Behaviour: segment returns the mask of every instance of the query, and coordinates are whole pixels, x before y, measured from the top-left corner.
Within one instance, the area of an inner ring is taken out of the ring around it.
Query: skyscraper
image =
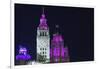
[[[43,63],[51,61],[50,60],[50,41],[49,28],[47,24],[47,20],[44,13],[44,9],[43,7],[43,12],[40,19],[40,23],[38,27],[37,28],[37,39],[36,37],[37,43],[37,61],[42,62]]]

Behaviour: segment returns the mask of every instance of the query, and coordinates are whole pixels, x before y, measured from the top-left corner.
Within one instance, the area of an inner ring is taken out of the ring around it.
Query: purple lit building
[[[41,58],[42,60],[45,59],[45,63],[48,62],[52,62],[50,63],[55,62],[53,63],[58,62],[65,62],[69,61],[68,48],[66,47],[64,47],[64,41],[62,37],[62,35],[58,34],[59,33],[53,34],[53,39],[50,38],[49,29],[48,25],[47,24],[47,20],[44,13],[44,9],[43,7],[43,12],[41,18],[40,19],[40,23],[38,27],[37,28],[37,61],[41,62],[40,61]],[[56,25],[57,28],[60,26]],[[50,42],[51,39],[51,44]],[[44,62],[43,60],[42,62]]]
[[[62,62],[68,62],[69,61],[68,48],[66,47],[64,47],[64,41],[62,37],[63,36],[57,33],[55,34],[53,34],[53,39],[51,41],[50,56],[50,61],[51,63]]]
[[[22,63],[22,65],[27,64],[27,63],[31,58],[31,56],[27,53],[27,49],[24,47],[20,47],[19,49],[19,53],[16,57],[16,60],[19,62],[17,63],[21,65]]]

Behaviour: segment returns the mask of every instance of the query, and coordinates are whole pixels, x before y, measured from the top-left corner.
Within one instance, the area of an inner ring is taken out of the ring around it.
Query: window
[[[42,50],[42,48],[39,49]]]
[[[45,57],[46,59],[46,55],[44,55]]]
[[[46,32],[44,32],[44,36],[46,36]]]
[[[42,33],[40,31],[40,36],[42,36]]]
[[[42,32],[42,36],[44,36],[44,32]]]
[[[44,55],[44,52],[43,53]]]
[[[40,54],[41,56],[41,51]]]
[[[40,32],[40,36],[43,36],[44,34],[44,32]]]

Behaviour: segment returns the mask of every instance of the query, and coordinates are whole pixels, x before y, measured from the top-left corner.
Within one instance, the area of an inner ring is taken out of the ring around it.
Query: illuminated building
[[[19,53],[16,57],[16,59],[18,62],[18,64],[22,65],[20,64],[24,65],[22,64],[27,64],[27,63],[31,58],[31,56],[27,53],[27,49],[24,47],[20,47],[19,49]]]
[[[45,14],[44,15],[44,10],[43,8],[43,12],[40,18],[40,23],[38,27],[37,28],[36,43],[36,50],[37,48],[36,53],[36,61],[31,61],[33,60],[29,61],[31,58],[32,57],[28,54],[27,53],[27,49],[24,47],[20,47],[19,52],[20,53],[16,56],[16,60],[18,60],[21,62],[18,64],[30,64],[31,65],[37,63],[48,63],[63,62],[68,62],[69,60],[69,58],[68,47],[65,47],[64,44],[64,40],[61,34],[57,33],[53,34],[53,38],[52,38],[50,43],[50,39],[49,28],[47,24],[47,20]],[[28,61],[30,62],[27,62]]]
[[[66,47],[64,47],[64,41],[62,37],[63,36],[58,33],[54,34],[53,35],[53,39],[51,41],[50,56],[50,62],[54,63],[57,62],[68,62],[69,60],[68,48]]]
[[[49,28],[47,24],[47,19],[45,17],[44,10],[43,8],[43,12],[42,15],[40,19],[40,23],[38,27],[37,28],[37,61],[44,63],[46,63],[50,61],[50,39],[49,32]]]

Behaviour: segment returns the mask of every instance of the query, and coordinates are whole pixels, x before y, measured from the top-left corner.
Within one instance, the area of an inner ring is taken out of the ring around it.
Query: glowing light
[[[32,57],[28,54],[27,53],[27,49],[24,47],[20,47],[19,52],[20,53],[16,56],[16,60],[30,60],[31,58]]]
[[[63,41],[63,40],[62,36],[58,34],[54,34],[53,36],[53,40],[51,41],[59,42]]]
[[[26,48],[22,48],[22,46],[19,50],[20,55],[21,54],[25,54],[23,55],[27,54],[27,49]]]
[[[48,28],[46,21],[47,21],[45,17],[45,13],[44,15],[43,13],[40,19],[39,29],[43,29],[47,30]]]
[[[67,61],[69,55],[68,54],[68,48],[66,48],[68,47],[64,48],[64,44],[63,39],[61,35],[57,33],[58,34],[54,34],[53,37],[52,41],[51,42],[50,55],[51,62],[58,62],[62,61],[60,62]]]

